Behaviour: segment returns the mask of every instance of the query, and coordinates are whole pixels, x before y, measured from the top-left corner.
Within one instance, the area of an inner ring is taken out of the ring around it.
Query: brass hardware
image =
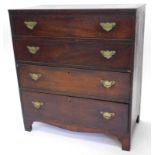
[[[109,59],[114,55],[116,54],[116,51],[105,50],[101,50],[100,52],[104,58]]]
[[[38,73],[29,73],[30,76],[32,80],[37,81],[42,75]]]
[[[101,22],[100,25],[104,30],[108,32],[112,30],[116,25],[116,23],[114,22]]]
[[[45,104],[42,102],[36,101],[32,101],[33,106],[37,109],[39,109]]]
[[[29,52],[29,53],[34,54],[35,54],[39,51],[40,47],[36,46],[37,47],[33,46],[26,46]]]
[[[112,80],[113,81],[105,80],[100,80],[100,84],[101,83],[103,87],[108,88],[113,87],[111,86],[115,85],[116,81]]]
[[[100,113],[103,117],[104,119],[109,120],[116,115],[115,114],[115,113],[106,112],[102,112],[102,110]]]
[[[34,28],[37,24],[37,22],[35,21],[25,21],[24,23],[25,25],[28,29],[33,30]]]

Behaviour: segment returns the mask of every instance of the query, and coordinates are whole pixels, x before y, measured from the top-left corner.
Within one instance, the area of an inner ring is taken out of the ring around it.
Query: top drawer
[[[113,14],[105,14],[104,16],[104,13],[100,14],[67,14],[54,14],[50,13],[46,15],[46,14],[41,15],[33,14],[11,15],[13,35],[22,35],[35,36],[39,36],[60,37],[67,37],[88,38],[95,38],[116,39],[132,39],[134,38],[135,26],[135,16],[133,15],[121,15],[117,13]]]

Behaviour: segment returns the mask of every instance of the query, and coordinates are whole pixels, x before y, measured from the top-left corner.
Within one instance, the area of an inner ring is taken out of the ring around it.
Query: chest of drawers
[[[113,6],[105,5],[94,8],[63,8],[35,9],[9,10],[10,19],[17,72],[25,130],[31,131],[33,122],[38,121],[43,122],[73,131],[102,133],[109,134],[116,136],[122,144],[122,149],[126,150],[130,150],[130,143],[132,132],[135,126],[136,122],[139,122],[140,106],[141,80],[142,65],[143,45],[144,17],[145,11],[144,5],[134,5],[136,6],[124,5],[120,6],[116,5]]]

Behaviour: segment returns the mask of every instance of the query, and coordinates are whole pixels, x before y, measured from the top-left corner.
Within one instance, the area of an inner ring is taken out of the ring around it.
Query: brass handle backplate
[[[34,108],[39,109],[44,105],[44,103],[39,101],[32,101],[32,103],[34,107]]]
[[[100,83],[101,83],[103,87],[107,88],[111,88],[114,84],[115,86],[116,81],[112,80],[113,81],[105,80],[101,80]]]
[[[112,51],[108,50],[101,50],[100,52],[103,57],[107,59],[109,59],[114,55],[116,54],[116,51],[110,50]]]
[[[39,80],[42,75],[43,74],[37,73],[29,73],[30,78],[35,81]]]
[[[104,119],[109,120],[116,115],[114,114],[116,113],[106,112],[101,111],[100,113],[103,117]]]
[[[116,23],[114,22],[101,22],[100,25],[103,29],[104,30],[107,32],[111,31],[116,25]]]
[[[40,47],[36,46],[28,46],[30,45],[26,46],[29,53],[34,54],[35,54],[39,51]]]
[[[32,30],[34,29],[37,24],[37,22],[35,21],[24,21],[25,26],[29,29]]]

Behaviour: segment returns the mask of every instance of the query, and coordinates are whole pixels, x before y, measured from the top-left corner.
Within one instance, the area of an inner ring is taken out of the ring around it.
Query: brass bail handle
[[[40,47],[38,46],[28,46],[30,45],[26,46],[27,49],[29,53],[33,54],[34,56],[40,49]]]
[[[38,73],[29,73],[30,78],[35,81],[39,80],[41,78],[42,74]]]
[[[32,30],[36,27],[37,23],[36,21],[24,21],[24,25],[30,30]]]
[[[32,103],[35,109],[39,109],[45,104],[43,102],[37,101],[32,101]]]
[[[100,22],[100,26],[103,27],[101,28],[107,32],[111,31],[116,25],[116,22]]]
[[[117,81],[111,80],[112,81],[108,80],[100,80],[101,85],[105,88],[110,88],[117,83],[115,82]]]
[[[109,112],[105,112],[101,111],[100,113],[103,117],[104,119],[108,120],[113,119],[111,118],[115,116],[115,113]]]
[[[116,51],[112,50],[101,50],[100,52],[103,57],[107,59],[113,58],[111,57],[116,54]]]

